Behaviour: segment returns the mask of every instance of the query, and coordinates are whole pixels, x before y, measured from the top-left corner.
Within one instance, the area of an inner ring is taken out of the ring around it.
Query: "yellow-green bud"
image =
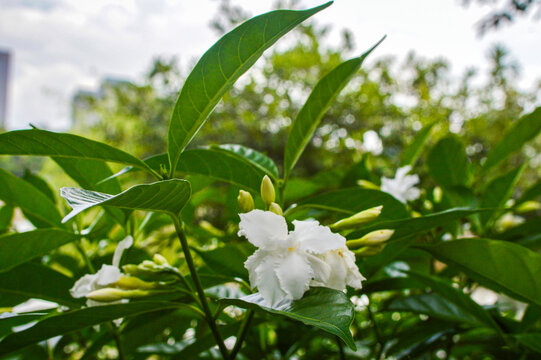
[[[269,211],[270,211],[278,215],[282,216],[283,214],[282,208],[276,203],[274,202],[272,203],[271,203],[269,207]]]
[[[438,186],[436,186],[433,191],[433,197],[435,202],[437,203],[441,202],[443,193],[441,188]]]
[[[148,290],[125,290],[113,288],[104,288],[93,291],[86,295],[86,298],[97,301],[102,302],[107,302],[118,301],[118,300],[135,298],[147,296],[151,294]]]
[[[349,249],[354,249],[358,248],[362,246],[374,247],[378,247],[391,238],[395,231],[388,229],[383,229],[374,231],[373,231],[365,235],[359,239],[347,241],[346,244]]]
[[[330,228],[334,231],[339,231],[347,229],[351,229],[356,227],[359,225],[375,220],[381,213],[383,206],[378,206],[360,212],[350,217],[341,220],[331,225]]]
[[[167,260],[160,254],[157,253],[153,255],[153,259],[154,263],[161,265],[170,266]]]
[[[239,207],[243,213],[251,212],[254,208],[254,201],[250,193],[246,191],[242,190],[240,190],[238,195],[237,200]]]
[[[372,189],[379,190],[380,188],[380,187],[373,183],[367,180],[361,179],[362,180],[358,180],[357,183],[360,187],[368,189]]]
[[[148,282],[140,279],[136,277],[128,276],[122,276],[118,281],[113,284],[113,285],[123,289],[153,289],[157,287],[157,284],[152,282]]]
[[[516,213],[526,213],[531,211],[535,211],[541,209],[541,205],[539,202],[535,201],[527,201],[522,203],[515,208]]]
[[[268,208],[275,200],[275,190],[271,180],[267,175],[265,175],[262,180],[261,185],[261,196],[263,201]]]
[[[363,257],[376,255],[380,253],[384,248],[386,244],[381,244],[377,246],[369,246],[353,251],[354,254],[359,256],[363,256]]]

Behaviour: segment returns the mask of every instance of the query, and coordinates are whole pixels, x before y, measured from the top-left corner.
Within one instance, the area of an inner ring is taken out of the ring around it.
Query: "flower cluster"
[[[390,194],[400,201],[404,203],[418,199],[420,195],[420,190],[414,186],[420,182],[418,175],[407,175],[411,170],[411,166],[405,166],[400,168],[396,171],[395,178],[391,179],[390,178],[382,177],[381,182],[381,190]]]
[[[249,273],[250,283],[253,288],[257,287],[268,306],[275,306],[284,299],[294,300],[300,299],[310,286],[324,286],[343,291],[347,285],[356,288],[361,288],[361,281],[365,279],[360,273],[355,263],[355,256],[346,246],[346,239],[342,236],[332,232],[328,227],[320,225],[317,221],[293,221],[295,229],[289,233],[285,218],[270,211],[264,211],[256,209],[244,214],[240,214],[239,235],[245,237],[258,248],[244,263]]]

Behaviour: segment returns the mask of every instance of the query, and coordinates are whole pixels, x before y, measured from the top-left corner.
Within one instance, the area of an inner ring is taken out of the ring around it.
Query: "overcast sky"
[[[220,4],[217,0],[0,0],[0,49],[12,52],[12,66],[10,90],[8,102],[8,129],[27,128],[29,123],[55,130],[66,130],[70,123],[70,100],[77,89],[95,90],[100,80],[106,77],[137,79],[147,70],[153,57],[157,55],[169,56],[176,55],[184,66],[200,55],[218,39],[217,34],[210,29],[209,24]],[[385,33],[388,37],[373,56],[395,55],[401,60],[411,50],[425,57],[445,57],[451,62],[453,73],[458,75],[468,66],[483,67],[488,49],[495,43],[502,43],[510,50],[512,55],[522,66],[522,85],[529,88],[541,75],[541,22],[526,19],[480,38],[477,34],[475,24],[490,9],[477,6],[466,8],[459,6],[460,0],[336,0],[333,5],[315,16],[317,22],[334,25],[331,39],[337,39],[340,28],[349,28],[355,36],[358,53],[368,48]],[[273,1],[232,0],[232,4],[239,4],[253,16],[269,10]],[[324,0],[303,0],[302,5],[306,8],[322,4]]]

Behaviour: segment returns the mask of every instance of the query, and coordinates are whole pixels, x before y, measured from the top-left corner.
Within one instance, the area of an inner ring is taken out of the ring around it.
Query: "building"
[[[9,71],[10,53],[5,51],[0,51],[0,128],[1,130],[5,129],[7,121],[6,119],[7,115],[7,99],[8,91]]]

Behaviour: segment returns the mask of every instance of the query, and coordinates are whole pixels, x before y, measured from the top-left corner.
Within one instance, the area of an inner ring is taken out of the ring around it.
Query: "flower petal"
[[[328,279],[332,270],[330,266],[326,263],[319,257],[309,253],[306,253],[306,259],[313,272],[313,277],[314,281],[321,283],[325,283]]]
[[[283,258],[277,268],[276,271],[282,290],[284,290],[291,299],[300,299],[309,288],[309,284],[313,276],[313,270],[309,265],[304,254],[294,251],[290,251],[288,255]]]
[[[287,237],[287,224],[284,217],[278,215],[268,211],[264,211],[256,209],[244,214],[239,214],[240,219],[238,236],[244,236],[254,245],[260,248],[269,250],[285,246],[285,241]]]
[[[72,297],[77,298],[85,297],[89,293],[94,290],[95,284],[97,280],[97,274],[87,274],[82,277],[75,282],[74,286],[70,289],[70,293]]]
[[[117,282],[121,278],[122,274],[119,268],[115,266],[109,265],[102,265],[101,269],[95,274],[97,278],[95,283],[101,287],[105,287],[110,284]],[[92,290],[98,290],[96,288]]]
[[[133,240],[132,236],[128,236],[119,242],[115,250],[113,258],[112,265],[116,267],[119,267],[122,255],[125,250],[129,248],[133,245]]]
[[[281,289],[280,283],[275,270],[278,265],[280,258],[270,256],[266,256],[264,261],[255,269],[256,275],[256,283],[260,294],[268,306],[274,307],[280,303],[287,295],[285,291]]]
[[[299,248],[303,251],[308,251],[317,254],[321,254],[331,250],[339,249],[345,246],[346,239],[342,236],[331,231],[328,227],[320,225],[317,221],[310,220],[308,221],[292,221],[296,229],[288,235],[298,243]]]
[[[270,256],[270,253],[262,249],[258,249],[245,261],[244,266],[248,271],[249,275],[249,279],[252,290],[257,286],[257,274],[256,270],[259,265],[265,260],[266,256]]]

